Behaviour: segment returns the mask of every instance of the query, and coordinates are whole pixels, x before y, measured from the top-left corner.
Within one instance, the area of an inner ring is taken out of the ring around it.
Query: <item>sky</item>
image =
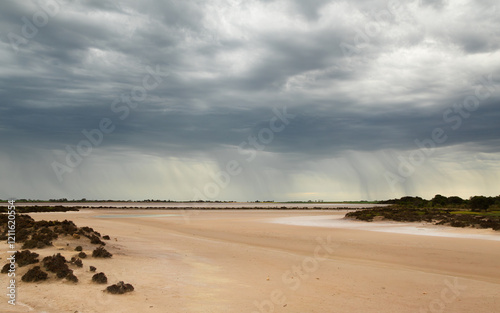
[[[496,0],[457,1],[313,0],[145,0],[141,1],[73,0],[0,1],[0,199],[21,198],[44,199],[129,199],[262,201],[323,200],[381,200],[409,195],[430,198],[437,194],[467,198],[473,195],[500,195],[500,8]]]

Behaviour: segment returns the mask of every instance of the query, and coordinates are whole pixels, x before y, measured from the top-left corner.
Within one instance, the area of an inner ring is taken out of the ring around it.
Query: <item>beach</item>
[[[83,268],[74,271],[80,281],[76,284],[52,278],[40,283],[17,282],[17,306],[8,306],[6,297],[0,305],[0,312],[250,312],[496,312],[500,306],[500,242],[500,233],[488,230],[459,229],[420,224],[395,225],[387,222],[368,223],[343,219],[344,211],[308,210],[147,210],[118,208],[59,213],[29,213],[36,220],[70,220],[80,227],[87,226],[111,238],[104,247],[114,255],[111,259],[85,258]],[[133,285],[135,290],[125,295],[113,295],[103,292],[105,286],[91,283],[90,264],[106,274],[109,284],[124,281]],[[41,256],[60,253],[68,257],[74,255],[72,237],[54,240],[54,247],[36,250]],[[89,244],[82,248],[89,253],[93,247]],[[2,284],[7,285],[6,276],[2,275]],[[4,253],[0,262],[6,263]],[[26,269],[18,268],[20,275]]]

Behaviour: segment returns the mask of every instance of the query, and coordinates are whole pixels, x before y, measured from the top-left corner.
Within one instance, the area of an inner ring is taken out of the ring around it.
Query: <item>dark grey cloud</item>
[[[461,7],[447,1],[417,1],[390,7],[383,1],[357,1],[348,3],[323,0],[309,1],[224,1],[190,2],[150,1],[60,1],[57,12],[16,50],[12,46],[12,33],[21,37],[26,18],[30,21],[37,12],[43,12],[43,3],[35,1],[3,1],[0,7],[0,139],[5,152],[0,162],[32,164],[41,159],[39,175],[50,173],[50,162],[63,160],[66,146],[76,146],[83,138],[82,131],[96,128],[102,118],[110,118],[116,128],[88,159],[88,165],[107,161],[116,151],[168,158],[197,160],[198,164],[217,164],[222,167],[229,157],[238,157],[238,145],[268,126],[274,108],[283,109],[296,116],[283,132],[277,133],[272,143],[266,146],[261,160],[244,166],[281,172],[285,180],[297,174],[297,165],[309,161],[321,162],[350,155],[346,164],[364,184],[364,194],[379,194],[370,189],[362,172],[382,176],[383,169],[398,163],[391,157],[374,156],[381,162],[371,169],[365,168],[366,154],[383,155],[380,151],[403,153],[416,149],[415,139],[427,139],[436,127],[443,128],[449,138],[438,147],[445,150],[459,147],[466,153],[498,153],[500,84],[500,64],[496,62],[500,43],[499,22],[487,1],[476,1]],[[161,83],[122,120],[111,104],[140,84],[150,68],[157,67],[165,74]],[[458,112],[451,112],[446,122],[442,114],[475,92],[481,76],[492,74],[491,94],[455,128]],[[404,191],[415,188],[419,183],[409,182]],[[48,194],[60,190],[56,181]],[[272,184],[258,183],[260,192]],[[81,185],[89,184],[80,171]],[[311,163],[309,171],[322,172]],[[20,171],[24,180],[32,174]],[[21,151],[25,156],[15,161]],[[254,182],[266,179],[254,177]]]

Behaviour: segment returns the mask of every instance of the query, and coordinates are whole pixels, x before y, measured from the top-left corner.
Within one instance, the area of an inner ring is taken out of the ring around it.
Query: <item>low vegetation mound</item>
[[[17,263],[19,267],[21,267],[39,262],[39,254],[32,252],[29,250],[24,250],[22,251],[16,251],[15,255],[16,263]]]
[[[72,273],[74,272],[69,273],[66,277],[66,280],[76,283],[78,282],[78,278]]]
[[[23,275],[21,279],[25,282],[35,282],[42,281],[47,279],[48,275],[47,273],[41,270],[40,266],[35,266]]]
[[[57,255],[49,256],[48,256],[43,259],[42,263],[46,270],[47,270],[56,274],[58,278],[62,278],[66,277],[73,272],[70,270],[67,264],[66,258],[59,253]]]
[[[79,211],[79,209],[71,207],[59,206],[40,206],[36,205],[38,206],[16,206],[16,211],[19,213],[23,213],[44,212],[60,212],[75,211]],[[7,207],[0,207],[0,213],[6,213],[7,211]]]
[[[98,247],[93,251],[92,256],[96,258],[111,258],[112,256],[112,254],[107,251],[107,250],[102,247]]]
[[[40,262],[40,267],[37,265],[30,269],[22,276],[21,280],[25,282],[35,282],[48,280],[50,273],[54,273],[56,278],[63,279],[69,282],[77,283],[79,280],[72,270],[69,266],[83,267],[82,259],[88,257],[80,244],[73,249],[79,254],[72,257],[69,261],[60,253],[45,257],[40,261],[38,253],[32,252],[28,249],[39,249],[53,245],[52,241],[66,235],[68,240],[79,240],[83,237],[87,237],[91,244],[100,245],[92,252],[92,256],[96,258],[111,258],[112,254],[103,247],[106,244],[100,239],[110,240],[109,234],[101,237],[101,234],[90,227],[78,227],[71,221],[66,220],[62,221],[36,221],[28,215],[22,214],[16,215],[16,242],[23,243],[23,250],[15,253],[16,264],[20,267]],[[123,294],[134,290],[133,286],[120,281],[119,283],[107,287],[106,291],[113,294]],[[7,240],[8,228],[8,215],[0,213],[0,240]],[[92,282],[99,284],[107,284],[108,280],[105,274],[101,272],[92,276]],[[15,266],[9,262],[2,269],[1,273],[8,273]],[[89,269],[92,273],[96,272],[96,267],[90,265]],[[66,242],[66,246],[71,245]],[[40,210],[36,212],[41,212],[44,210]]]
[[[105,244],[100,238],[95,235],[92,235],[90,238],[92,244],[105,245]]]
[[[56,273],[56,277],[61,279],[64,278],[73,273],[73,270],[72,270],[68,268],[64,268],[66,269],[62,269]]]
[[[131,284],[125,283],[122,281],[121,281],[116,284],[109,286],[106,289],[106,291],[112,294],[123,294],[125,293],[134,291],[134,287]]]
[[[106,275],[102,272],[96,274],[92,276],[92,281],[101,284],[106,284],[108,280],[107,279]]]
[[[496,210],[496,198],[473,197],[469,200],[464,200],[458,197],[446,197],[438,195],[429,201],[418,197],[404,197],[400,199],[385,201],[393,204],[387,207],[380,207],[364,209],[360,209],[354,212],[350,212],[346,214],[346,218],[354,218],[360,220],[371,222],[375,219],[384,219],[402,222],[426,222],[438,225],[445,225],[455,227],[491,228],[494,230],[500,230],[500,211]]]
[[[8,273],[10,268],[11,268],[11,263],[9,263],[11,262],[7,263],[3,266],[1,271],[0,272],[0,273],[4,274]],[[15,268],[14,266],[13,269]]]
[[[74,257],[72,258],[70,263],[71,263],[75,265],[78,267],[81,267],[79,268],[83,267],[83,263],[81,259],[79,258]]]
[[[446,197],[438,194],[434,196],[431,200],[427,200],[420,197],[405,196],[399,199],[394,199],[377,202],[383,204],[388,204],[406,208],[439,208],[443,209],[466,210],[474,212],[489,211],[500,211],[500,196],[493,197],[477,196],[470,197],[469,199],[463,199],[457,196]]]
[[[106,245],[101,239],[100,233],[89,227],[78,227],[71,221],[66,220],[62,221],[48,221],[44,220],[40,221],[36,221],[28,215],[22,214],[18,214],[16,217],[16,242],[23,243],[22,249],[39,249],[53,245],[53,240],[57,239],[61,236],[70,236],[74,239],[78,239],[82,236],[87,237],[92,244],[101,245]],[[8,218],[8,214],[0,214],[0,240],[7,240],[8,228],[7,230]]]

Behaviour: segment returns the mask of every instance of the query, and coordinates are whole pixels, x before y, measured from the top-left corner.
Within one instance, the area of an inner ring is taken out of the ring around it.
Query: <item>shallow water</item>
[[[312,216],[289,217],[273,219],[269,222],[282,224],[303,226],[324,227],[350,229],[354,229],[370,231],[395,233],[415,235],[432,236],[458,238],[478,239],[487,240],[500,241],[500,232],[496,232],[490,229],[467,229],[420,223],[405,223],[388,221],[386,222],[368,222],[345,219],[343,214],[332,215]]]

